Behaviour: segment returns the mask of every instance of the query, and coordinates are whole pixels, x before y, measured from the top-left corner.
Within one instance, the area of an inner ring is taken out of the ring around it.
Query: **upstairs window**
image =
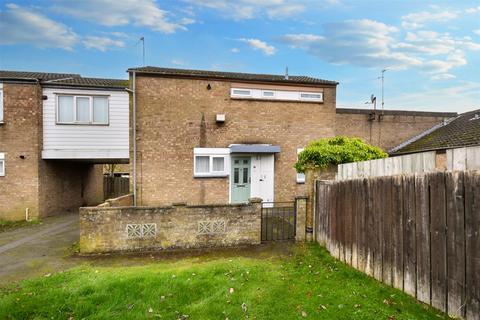
[[[3,99],[3,88],[1,83],[0,85],[0,123],[3,123],[4,119],[4,109],[3,104],[4,106]]]
[[[311,93],[301,92],[300,94],[300,98],[301,100],[316,101],[323,101],[323,94],[321,93]]]
[[[228,176],[227,166],[228,156],[229,149],[221,148],[194,148],[194,177],[223,177]]]
[[[0,153],[0,176],[5,176],[5,155],[4,153]]]
[[[232,93],[231,91],[232,96],[243,97],[251,97],[251,90],[247,89],[232,89]]]
[[[85,124],[104,125],[108,125],[109,121],[109,108],[108,97],[104,96],[85,96],[63,95],[59,95],[57,98],[57,123],[62,124]]]

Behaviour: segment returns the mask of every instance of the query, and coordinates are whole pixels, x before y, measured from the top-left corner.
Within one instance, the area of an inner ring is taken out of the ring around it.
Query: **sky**
[[[141,36],[145,38],[145,65],[193,69],[261,73],[284,74],[287,66],[290,75],[305,75],[339,82],[337,93],[337,107],[370,108],[366,103],[374,93],[381,108],[382,87],[380,77],[384,69],[384,109],[463,112],[480,108],[480,1],[366,0],[177,0],[34,0],[15,1],[0,0],[0,70],[15,70],[78,73],[84,76],[110,78],[127,78],[126,69],[143,65]]]

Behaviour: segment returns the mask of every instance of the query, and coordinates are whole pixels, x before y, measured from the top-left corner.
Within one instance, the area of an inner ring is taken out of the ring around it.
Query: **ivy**
[[[336,136],[338,137],[321,139],[310,142],[304,150],[299,154],[297,163],[294,166],[297,172],[303,173],[308,169],[324,169],[331,165],[335,165],[352,162],[363,161],[388,157],[388,154],[379,148],[368,144],[359,138],[352,138],[341,136]]]

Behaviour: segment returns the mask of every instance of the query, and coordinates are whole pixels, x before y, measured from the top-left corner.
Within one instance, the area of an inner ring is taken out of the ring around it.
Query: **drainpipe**
[[[136,74],[135,70],[132,71],[132,89],[125,89],[132,94],[132,100],[133,98],[132,107],[132,124],[133,138],[132,136],[133,144],[133,205],[136,206],[137,204],[137,167],[136,163],[137,157],[137,153],[136,130]]]
[[[132,75],[133,81],[132,87],[133,91],[133,114],[132,118],[133,124],[133,180],[133,189],[134,187],[133,194],[133,205],[137,207],[137,166],[136,162],[137,158],[137,151],[136,128],[136,73],[134,70]]]

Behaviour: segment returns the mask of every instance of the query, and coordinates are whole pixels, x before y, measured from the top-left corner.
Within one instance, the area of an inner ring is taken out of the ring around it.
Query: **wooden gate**
[[[104,200],[120,197],[120,196],[125,195],[129,193],[129,178],[127,177],[114,177],[104,176]]]
[[[296,232],[296,217],[295,202],[262,202],[261,229],[261,237],[262,241],[271,241],[294,240]]]

